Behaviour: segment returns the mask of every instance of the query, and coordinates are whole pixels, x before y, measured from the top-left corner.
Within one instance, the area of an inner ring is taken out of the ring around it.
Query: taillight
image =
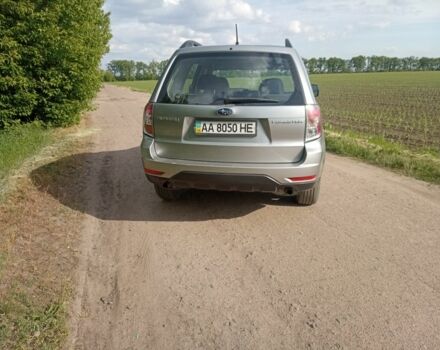
[[[145,106],[143,119],[144,129],[144,133],[145,133],[149,136],[154,137],[153,115],[153,103],[150,102]]]
[[[306,132],[306,141],[310,141],[316,139],[320,137],[322,133],[322,119],[319,106],[315,105],[310,105],[306,106],[307,121]]]

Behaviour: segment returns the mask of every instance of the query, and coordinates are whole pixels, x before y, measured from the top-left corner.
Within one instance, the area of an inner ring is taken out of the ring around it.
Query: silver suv
[[[203,46],[193,41],[187,41],[173,54],[144,111],[143,126],[142,157],[145,174],[154,185],[158,195],[165,200],[177,199],[185,189],[193,188],[232,191],[257,191],[295,197],[299,205],[310,205],[316,202],[319,195],[320,181],[325,155],[325,145],[321,114],[315,98],[319,93],[318,87],[311,85],[302,60],[286,38],[286,46]]]

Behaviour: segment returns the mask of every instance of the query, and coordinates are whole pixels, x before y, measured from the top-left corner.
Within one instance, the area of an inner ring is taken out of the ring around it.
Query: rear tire
[[[157,184],[154,184],[155,191],[156,193],[162,200],[167,201],[175,201],[181,198],[182,195],[184,191],[182,190],[173,189],[167,188]]]
[[[307,206],[315,204],[318,201],[320,189],[320,179],[315,185],[313,188],[300,192],[296,195],[296,203],[303,206]]]

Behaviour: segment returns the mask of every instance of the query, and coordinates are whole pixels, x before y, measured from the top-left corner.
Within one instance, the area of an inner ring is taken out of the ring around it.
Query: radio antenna
[[[238,26],[239,25],[235,24],[236,37],[236,41],[235,45],[239,45],[238,32]]]

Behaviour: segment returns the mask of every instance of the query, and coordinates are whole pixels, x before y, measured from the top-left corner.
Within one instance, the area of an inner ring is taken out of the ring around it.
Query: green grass
[[[387,140],[392,140],[413,148],[433,148],[440,151],[440,72],[392,72],[386,73],[324,74],[311,76],[311,81],[318,84],[321,92],[318,100],[326,120],[326,124],[342,131],[350,130],[381,137]]]
[[[0,300],[0,350],[21,349],[21,350],[34,349],[60,349],[67,334],[66,318],[67,314],[64,305],[64,301],[56,301],[44,306],[40,306],[38,302],[32,300],[23,293],[12,292]]]
[[[61,129],[47,129],[37,123],[24,125],[16,125],[0,132],[0,160],[1,168],[0,189],[0,350],[25,349],[59,349],[63,347],[67,332],[67,314],[66,307],[70,294],[69,290],[70,286],[67,276],[70,266],[63,262],[70,259],[70,241],[63,235],[55,236],[50,232],[56,232],[57,225],[51,225],[52,217],[59,217],[53,208],[57,205],[44,198],[29,178],[17,180],[18,187],[3,197],[3,183],[8,183],[7,176],[15,169],[19,168],[25,159],[37,155],[45,145],[53,144],[63,137],[65,131]],[[44,252],[38,249],[39,242],[44,242]],[[56,147],[57,152],[67,152],[64,148]],[[48,254],[55,250],[60,254]],[[42,263],[47,264],[41,269]],[[63,190],[68,186],[63,184]]]
[[[148,80],[146,81],[124,81],[112,82],[111,84],[113,85],[131,88],[132,89],[136,91],[140,91],[145,92],[152,93],[157,81],[155,80]]]
[[[31,123],[11,127],[5,130],[0,130],[0,181],[8,176],[11,171],[19,167],[25,159],[37,153],[46,145],[51,142],[53,132],[49,129],[45,128],[38,123]]]
[[[0,251],[0,280],[2,276],[2,274],[3,266],[4,266],[6,259],[6,258],[5,254]]]
[[[434,183],[440,184],[440,72],[393,72],[389,73],[326,74],[310,76],[311,81],[318,84],[321,92],[318,101],[324,116],[327,132],[327,147],[329,151],[342,155],[358,158],[373,164],[388,168],[403,174]]]
[[[375,136],[367,136],[363,134],[351,131],[344,131],[342,132],[334,131],[331,127],[326,130],[326,140],[327,150],[336,154],[358,158],[372,164],[387,168],[402,174],[433,183],[440,184],[440,155],[438,151],[431,149],[422,149],[414,150],[397,143],[388,141],[381,137]]]

